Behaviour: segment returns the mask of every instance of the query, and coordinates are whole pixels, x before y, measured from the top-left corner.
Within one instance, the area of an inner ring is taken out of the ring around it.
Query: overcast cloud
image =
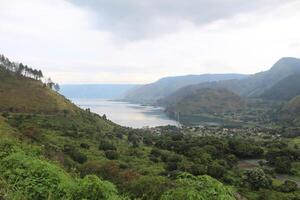
[[[171,0],[60,0],[0,0],[0,52],[13,59],[40,68],[49,76],[61,83],[145,83],[153,81],[164,76],[207,73],[253,73],[268,69],[277,60],[284,56],[300,57],[300,0],[191,0],[187,1]]]
[[[123,38],[130,39],[143,39],[146,37],[158,36],[164,33],[168,33],[179,29],[186,23],[192,23],[199,26],[221,19],[225,19],[236,15],[240,13],[249,12],[253,10],[267,8],[273,9],[285,2],[289,2],[289,0],[252,0],[248,1],[242,0],[162,0],[91,0],[68,0],[71,2],[89,9],[94,14],[94,25],[101,30],[108,30]]]

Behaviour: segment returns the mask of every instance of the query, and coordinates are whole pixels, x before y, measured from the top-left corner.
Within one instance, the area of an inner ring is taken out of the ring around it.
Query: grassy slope
[[[62,112],[66,110],[71,113],[78,111],[78,108],[69,101],[62,96],[48,88],[43,86],[42,82],[28,78],[17,76],[10,72],[0,68],[0,111],[8,111],[32,113],[43,113],[48,114]]]

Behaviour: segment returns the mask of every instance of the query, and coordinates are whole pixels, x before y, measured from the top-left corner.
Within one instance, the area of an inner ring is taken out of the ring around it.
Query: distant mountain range
[[[124,96],[124,100],[137,103],[148,104],[155,104],[157,100],[164,98],[170,95],[177,90],[189,85],[197,84],[207,82],[212,82],[225,80],[240,79],[247,77],[247,75],[237,74],[205,74],[201,75],[189,75],[183,76],[169,77],[163,78],[153,83],[140,86],[128,91]]]
[[[284,107],[282,112],[276,114],[280,115],[284,113],[285,119],[295,117],[293,110],[297,110],[300,106],[300,102],[297,96],[300,95],[300,59],[288,57],[285,57],[276,62],[269,70],[251,75],[229,74],[211,74],[163,78],[156,82],[135,88],[126,93],[125,99],[133,102],[157,105],[165,107],[167,112],[170,116],[177,117],[173,115],[180,113],[189,119],[196,117],[202,121],[202,117],[196,116],[202,113],[217,115],[223,115],[224,113],[235,112],[241,109],[247,103],[249,99],[257,99],[277,101],[291,101]],[[267,110],[272,107],[271,103],[266,103],[267,107],[263,106],[263,110]],[[257,112],[250,107],[246,108],[248,113]],[[255,116],[251,113],[251,117]]]
[[[64,84],[66,85],[61,85],[61,88],[60,93],[69,98],[91,98],[112,99],[117,99],[123,98],[123,95],[129,90],[133,88],[137,87],[137,85],[131,84],[74,84],[70,85]]]

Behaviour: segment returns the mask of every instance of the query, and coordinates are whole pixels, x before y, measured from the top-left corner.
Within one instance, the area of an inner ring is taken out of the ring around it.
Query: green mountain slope
[[[300,73],[300,59],[288,57],[284,57],[286,58],[282,58],[274,64],[270,70],[263,72],[255,74],[243,80],[236,81],[235,83],[232,83],[228,85],[228,89],[230,89],[235,92],[243,96],[254,97],[258,97],[277,83],[282,80],[291,75],[293,75],[297,73]]]
[[[26,112],[29,113],[43,113],[47,114],[56,113],[64,113],[62,112],[75,113],[79,109],[65,98],[44,85],[41,81],[26,77],[18,75],[0,67],[0,111]]]
[[[262,98],[272,100],[290,100],[295,97],[299,95],[300,95],[300,72],[299,74],[295,74],[287,77],[277,83],[276,84],[261,95]]]
[[[300,96],[297,96],[289,101],[282,109],[280,114],[280,118],[287,121],[292,122],[293,122],[300,125]]]
[[[202,88],[200,89],[191,91],[186,93],[181,96],[176,96],[176,98],[171,98],[166,107],[166,111],[170,116],[174,117],[178,117],[179,114],[182,123],[188,123],[186,124],[209,121],[211,122],[216,121],[214,119],[220,119],[221,116],[232,113],[237,112],[243,109],[245,105],[244,101],[241,97],[230,91],[226,89],[218,88]],[[199,118],[197,121],[197,117]]]
[[[201,75],[192,75],[173,77],[169,77],[163,78],[153,83],[141,86],[136,87],[128,92],[124,95],[124,99],[128,101],[140,103],[149,103],[153,104],[159,99],[166,97],[174,92],[179,89],[184,87],[188,85],[197,84],[205,82],[210,82],[224,80],[236,79],[240,79],[246,77],[245,75],[237,74],[205,74]]]

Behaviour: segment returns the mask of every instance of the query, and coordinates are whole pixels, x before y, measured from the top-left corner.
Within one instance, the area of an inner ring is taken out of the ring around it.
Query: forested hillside
[[[272,87],[262,94],[261,97],[266,99],[275,100],[288,101],[297,96],[300,95],[300,73],[298,73],[287,77],[277,83]]]
[[[204,74],[202,75],[192,75],[173,77],[169,77],[163,78],[153,83],[144,85],[134,88],[126,93],[124,96],[124,100],[132,102],[143,103],[155,104],[157,100],[161,99],[168,96],[177,90],[186,86],[206,82],[211,82],[224,80],[237,79],[241,79],[246,77],[246,75],[236,74]]]
[[[245,104],[244,100],[240,97],[232,92],[226,89],[222,89],[220,88],[216,89],[212,88],[204,88],[197,90],[193,91],[187,95],[178,96],[176,101],[173,101],[171,104],[169,101],[166,108],[167,112],[174,113],[179,113],[182,115],[205,114],[213,114],[220,115],[226,113],[233,113],[238,111],[244,108]],[[172,101],[173,99],[169,100]]]

